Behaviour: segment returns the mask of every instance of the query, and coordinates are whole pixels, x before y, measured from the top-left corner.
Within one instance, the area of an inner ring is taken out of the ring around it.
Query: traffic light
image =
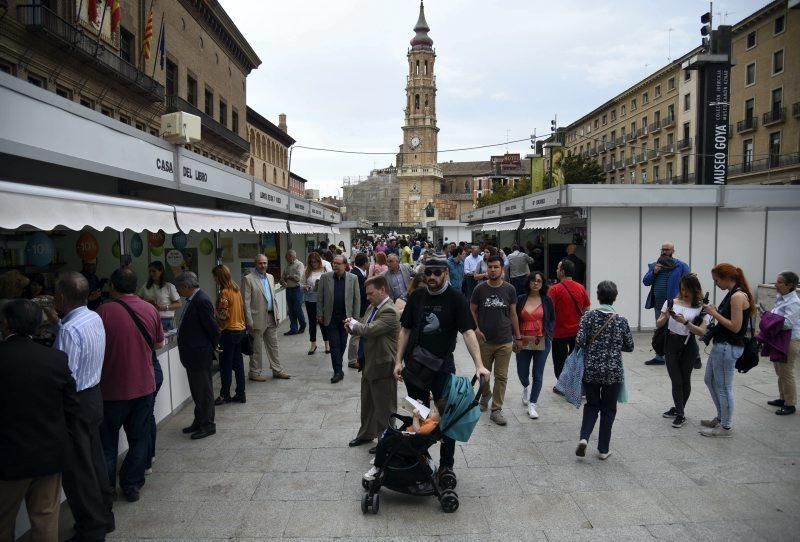
[[[703,25],[700,31],[701,35],[705,37],[709,36],[711,32],[711,28],[712,18],[711,12],[705,12],[701,17],[701,22]]]
[[[535,149],[535,146],[536,138],[535,134],[531,134],[530,137],[530,143],[531,149]]]
[[[552,120],[551,121],[551,134],[555,135],[555,134],[557,130],[556,124],[556,120],[554,119]]]

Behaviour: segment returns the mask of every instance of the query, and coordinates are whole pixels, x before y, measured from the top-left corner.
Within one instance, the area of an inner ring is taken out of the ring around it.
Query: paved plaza
[[[695,371],[686,427],[675,429],[660,414],[671,406],[669,381],[664,367],[646,367],[642,362],[650,357],[649,334],[635,334],[636,351],[625,355],[631,403],[620,405],[607,462],[596,458],[596,430],[585,459],[574,456],[582,413],[551,392],[554,381],[550,360],[539,406],[540,420],[528,420],[512,357],[505,412],[509,425],[497,427],[484,414],[469,444],[459,444],[455,455],[460,508],[455,514],[443,514],[435,498],[414,498],[383,490],[379,514],[361,514],[361,476],[369,467],[368,445],[349,449],[347,443],[357,433],[359,414],[359,373],[349,368],[343,382],[332,386],[329,358],[320,350],[313,356],[306,355],[307,337],[282,337],[280,343],[283,364],[294,377],[288,381],[248,382],[246,405],[232,404],[217,408],[217,435],[193,442],[179,430],[192,421],[191,404],[160,426],[157,460],[137,503],[117,502],[115,539],[220,539],[503,540],[797,540],[800,525],[800,416],[778,417],[766,403],[778,393],[772,364],[764,363],[746,375],[736,375],[735,438],[711,440],[698,435],[700,417],[713,417],[713,408],[700,371]],[[455,356],[460,375],[468,375],[472,366],[461,339]]]

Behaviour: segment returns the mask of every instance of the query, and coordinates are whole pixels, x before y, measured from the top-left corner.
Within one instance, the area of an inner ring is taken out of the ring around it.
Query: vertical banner
[[[704,140],[702,178],[698,184],[727,185],[728,170],[729,128],[730,69],[729,63],[709,63],[704,67],[703,104],[705,116],[704,129]]]

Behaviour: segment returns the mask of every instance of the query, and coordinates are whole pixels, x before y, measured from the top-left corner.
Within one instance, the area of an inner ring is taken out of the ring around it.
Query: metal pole
[[[294,146],[292,145],[289,149],[289,153],[287,166],[288,172],[287,170],[289,188],[291,185],[291,169],[292,157]],[[292,233],[287,233],[287,250],[293,249],[292,242]],[[289,191],[291,194],[291,187]]]

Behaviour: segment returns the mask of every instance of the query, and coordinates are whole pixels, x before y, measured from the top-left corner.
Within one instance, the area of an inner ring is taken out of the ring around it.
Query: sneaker
[[[528,406],[530,403],[530,399],[531,385],[527,385],[529,386],[524,387],[522,393],[522,402],[523,406]]]
[[[490,416],[490,420],[498,425],[503,426],[507,425],[507,421],[503,415],[501,410],[493,410]]]
[[[379,471],[378,467],[373,466],[363,475],[363,479],[367,481],[371,481],[375,480],[376,473],[377,475]]]
[[[701,420],[701,426],[708,428],[714,428],[720,425],[720,420],[717,416],[713,419],[709,420]]]
[[[672,427],[677,428],[679,428],[686,424],[687,420],[686,420],[685,416],[677,415],[674,419],[672,425]]]
[[[151,466],[150,468],[146,468],[144,472],[145,475],[149,475],[153,473],[153,470]]]
[[[675,408],[673,407],[667,411],[662,414],[663,419],[664,418],[674,418],[677,416],[677,412]]]
[[[587,444],[588,444],[586,439],[581,439],[578,444],[575,452],[576,456],[581,457],[585,457],[586,447],[587,449]]]
[[[696,358],[693,364],[693,369],[700,370],[698,369],[702,369],[703,365],[702,364],[701,358],[697,357],[699,358]]]
[[[598,458],[601,460],[606,460],[611,454],[610,450],[609,452],[604,452],[606,453],[600,452],[598,454]]]
[[[700,431],[700,435],[707,437],[712,437],[727,438],[732,437],[733,429],[731,428],[725,428],[721,425],[717,425],[716,427],[708,429],[704,429]]]
[[[530,403],[528,410],[528,414],[530,419],[538,419],[539,417],[538,413],[536,409],[536,404],[534,403]]]
[[[649,360],[643,363],[648,366],[659,365],[665,365],[665,361],[666,360],[655,357],[650,360]]]

